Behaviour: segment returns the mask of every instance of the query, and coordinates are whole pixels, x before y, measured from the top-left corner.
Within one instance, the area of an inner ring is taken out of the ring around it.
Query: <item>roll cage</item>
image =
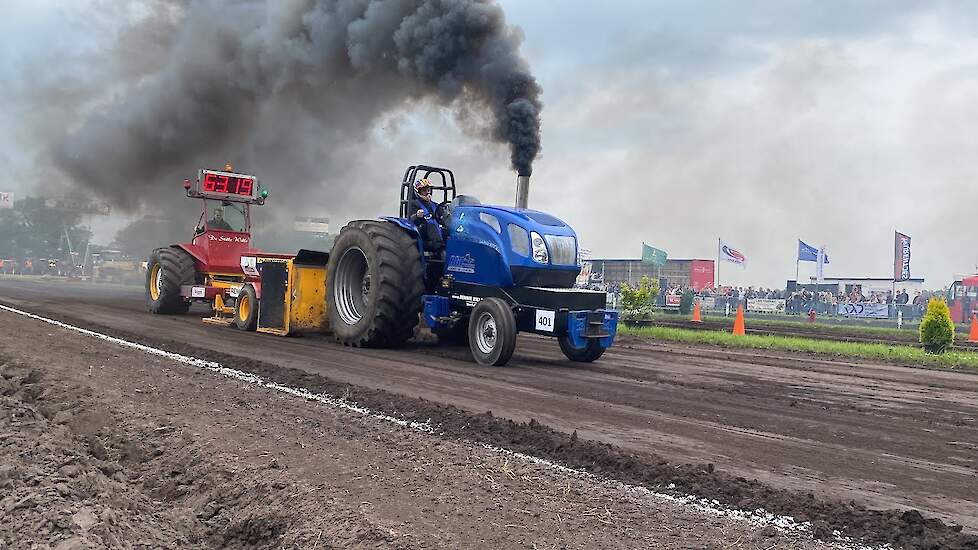
[[[407,218],[412,214],[408,211],[410,202],[415,198],[413,183],[418,179],[428,178],[432,186],[432,199],[436,204],[449,203],[456,197],[456,188],[454,175],[450,169],[421,165],[408,167],[401,182],[399,218]],[[436,200],[437,192],[441,192],[440,201]],[[438,175],[438,178],[431,178]]]

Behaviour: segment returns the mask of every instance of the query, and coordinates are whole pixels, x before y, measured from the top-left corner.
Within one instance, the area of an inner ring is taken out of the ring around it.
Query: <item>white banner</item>
[[[582,265],[581,269],[576,280],[575,285],[580,288],[587,288],[591,282],[592,268],[592,263],[588,260],[592,259],[590,250],[585,248],[579,248],[579,254]]]
[[[12,192],[0,192],[0,209],[12,209],[14,205],[14,200]]]
[[[329,220],[325,218],[296,218],[293,223],[293,230],[299,232],[319,233],[328,234],[329,232]]]
[[[785,309],[785,299],[774,299],[748,298],[746,307],[747,311],[765,313],[784,313]]]
[[[716,308],[716,303],[715,297],[700,297],[698,299],[700,303],[701,309],[708,310],[712,310]]]
[[[888,318],[888,304],[864,303],[838,303],[838,314],[850,317],[875,318]]]

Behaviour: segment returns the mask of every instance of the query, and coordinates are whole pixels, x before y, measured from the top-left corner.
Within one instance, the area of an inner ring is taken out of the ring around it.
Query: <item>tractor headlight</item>
[[[531,232],[530,235],[533,260],[538,263],[545,264],[549,263],[549,254],[544,240],[537,232]]]

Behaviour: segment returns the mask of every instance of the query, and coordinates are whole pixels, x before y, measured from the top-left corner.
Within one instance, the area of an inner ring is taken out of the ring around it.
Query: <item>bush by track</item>
[[[672,492],[715,500],[731,508],[746,510],[760,509],[812,523],[815,537],[832,541],[834,531],[872,543],[887,543],[906,548],[978,549],[978,536],[964,533],[960,526],[948,525],[939,519],[925,518],[916,510],[872,510],[856,503],[818,498],[811,493],[773,488],[763,483],[715,470],[712,464],[672,464],[658,455],[630,453],[609,444],[578,439],[577,435],[557,431],[532,420],[524,424],[496,417],[490,411],[479,415],[454,406],[339,382],[307,372],[159,338],[151,338],[113,329],[46,311],[34,311],[61,321],[172,352],[217,362],[224,366],[258,375],[275,382],[335,396],[344,396],[362,406],[413,421],[429,421],[442,436],[489,445],[542,458],[605,478],[662,492]]]

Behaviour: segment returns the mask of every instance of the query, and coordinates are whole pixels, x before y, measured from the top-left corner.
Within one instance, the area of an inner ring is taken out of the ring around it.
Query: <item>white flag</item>
[[[721,238],[719,241],[719,250],[718,255],[719,259],[734,263],[742,267],[746,268],[746,258],[744,254],[723,242]]]
[[[822,281],[824,272],[824,264],[827,263],[828,258],[824,246],[818,250],[817,256],[817,260],[816,277],[819,283]]]
[[[12,209],[14,205],[14,200],[12,192],[0,192],[0,209]]]

